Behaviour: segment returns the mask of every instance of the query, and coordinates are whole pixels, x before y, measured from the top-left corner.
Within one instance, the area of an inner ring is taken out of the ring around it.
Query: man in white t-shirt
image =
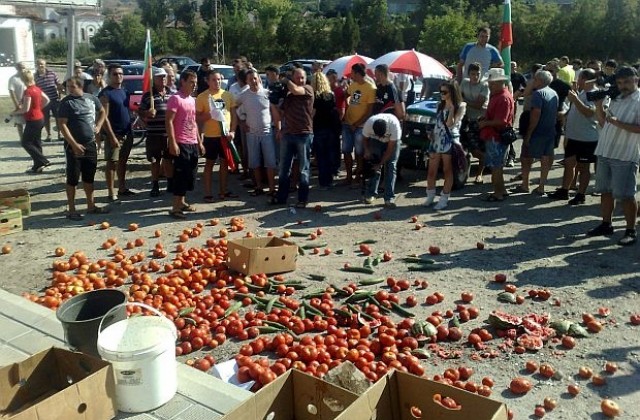
[[[394,191],[396,176],[396,171],[400,150],[400,141],[402,134],[401,123],[394,114],[384,113],[371,116],[366,121],[363,127],[363,143],[364,153],[363,188],[364,200],[366,204],[372,204],[377,194],[382,169],[384,166],[384,199],[386,208],[396,208]]]
[[[594,154],[598,157],[596,172],[596,191],[601,193],[601,204],[602,224],[587,232],[587,236],[609,236],[613,234],[612,217],[616,199],[622,202],[626,224],[625,235],[619,240],[618,245],[626,246],[634,244],[637,240],[635,227],[638,207],[635,197],[637,189],[637,176],[640,159],[640,91],[638,87],[638,73],[633,67],[622,66],[615,72],[615,82],[620,93],[617,97],[611,99],[609,108],[605,111],[604,106],[604,98],[596,100],[596,115],[599,123],[602,128]]]
[[[479,130],[477,123],[479,118],[484,116],[488,105],[489,97],[489,87],[486,80],[481,80],[482,69],[480,63],[474,62],[469,65],[468,73],[469,77],[462,80],[460,87],[462,98],[467,104],[467,110],[463,122],[461,132],[462,142],[469,147],[470,151],[479,161],[477,174],[474,183],[479,184],[483,183],[484,161],[484,142],[472,141],[479,138]],[[469,132],[473,129],[477,130],[476,136]]]
[[[22,81],[21,75],[25,68],[25,63],[19,62],[14,66],[17,72],[9,78],[8,87],[9,94],[14,106],[15,110],[18,110],[21,106],[23,94],[26,87]],[[22,138],[23,133],[24,119],[22,115],[14,115],[13,118],[15,127],[17,128],[20,139]]]

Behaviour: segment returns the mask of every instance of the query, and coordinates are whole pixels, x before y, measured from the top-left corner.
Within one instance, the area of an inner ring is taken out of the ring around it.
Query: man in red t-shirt
[[[486,196],[486,201],[493,202],[503,201],[506,194],[506,190],[504,185],[503,168],[507,158],[508,146],[501,143],[500,134],[503,129],[511,125],[514,111],[514,101],[512,95],[506,86],[509,81],[502,68],[493,68],[489,70],[487,80],[489,85],[490,97],[485,116],[479,119],[480,138],[486,142],[485,161],[485,166],[491,168],[493,192]]]
[[[345,87],[341,82],[340,78],[335,70],[329,70],[327,73],[327,77],[334,95],[336,103],[336,107],[340,121],[343,120],[346,110],[347,104],[346,100]],[[341,144],[341,133],[334,137],[335,143],[332,147],[334,151],[334,157],[333,161],[337,163],[334,169],[334,175],[338,174],[340,167],[342,158],[342,154],[340,146]]]

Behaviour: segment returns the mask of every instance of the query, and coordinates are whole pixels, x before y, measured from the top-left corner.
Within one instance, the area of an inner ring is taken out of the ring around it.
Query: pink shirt
[[[195,98],[190,96],[184,97],[179,93],[170,97],[167,103],[167,110],[176,113],[173,121],[175,141],[179,144],[198,144],[198,130],[196,122],[196,113]]]

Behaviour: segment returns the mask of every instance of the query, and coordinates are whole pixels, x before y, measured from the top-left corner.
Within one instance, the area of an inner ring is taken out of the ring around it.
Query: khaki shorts
[[[104,160],[106,161],[117,162],[121,159],[126,160],[128,159],[132,148],[133,142],[133,137],[132,133],[124,135],[115,135],[119,142],[119,147],[114,148],[109,140],[107,135],[102,134],[102,138],[104,150]]]

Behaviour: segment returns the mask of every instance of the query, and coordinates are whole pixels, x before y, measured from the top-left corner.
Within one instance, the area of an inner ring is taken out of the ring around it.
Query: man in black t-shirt
[[[109,212],[95,205],[93,184],[97,167],[97,145],[95,139],[96,135],[100,130],[106,118],[106,113],[100,102],[95,96],[83,92],[84,81],[78,77],[71,77],[67,82],[68,95],[61,102],[58,109],[58,125],[65,140],[66,174],[66,190],[68,205],[67,218],[74,221],[81,220],[83,216],[75,209],[75,192],[81,174],[87,201],[88,214],[101,214]]]
[[[381,113],[392,113],[401,121],[404,119],[405,109],[403,101],[396,87],[389,79],[389,70],[387,64],[376,65],[375,71],[376,89],[376,101],[373,108],[373,115]]]

